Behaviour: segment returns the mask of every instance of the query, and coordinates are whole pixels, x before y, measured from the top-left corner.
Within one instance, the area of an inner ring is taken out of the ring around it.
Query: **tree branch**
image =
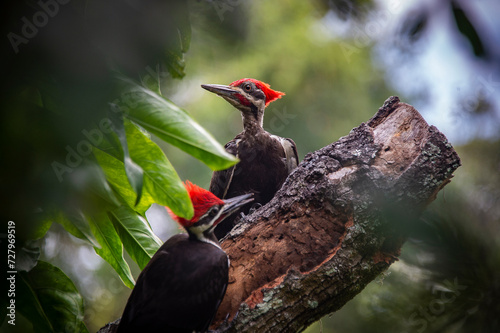
[[[405,239],[404,227],[410,223],[415,223],[415,219],[450,180],[454,171],[460,166],[460,159],[444,135],[433,126],[429,126],[412,106],[400,102],[397,97],[390,97],[372,119],[356,128],[340,140],[306,156],[297,169],[293,171],[281,189],[269,203],[244,219],[221,243],[231,260],[228,290],[212,327],[221,332],[279,332],[300,331],[323,316],[339,309],[396,260]]]

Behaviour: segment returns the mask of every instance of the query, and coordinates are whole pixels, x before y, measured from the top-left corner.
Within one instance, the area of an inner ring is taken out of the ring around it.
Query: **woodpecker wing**
[[[224,251],[212,244],[192,240],[185,234],[180,234],[172,237],[158,250],[139,277],[125,309],[118,331],[119,333],[132,332],[203,332],[207,330],[212,321],[225,293],[228,281],[228,258]]]
[[[285,155],[285,163],[287,167],[288,174],[290,174],[298,165],[299,161],[298,154],[295,142],[292,139],[288,138],[283,138],[278,136],[272,135],[272,137],[278,140],[283,148]]]
[[[240,159],[239,163],[231,168],[223,171],[214,172],[209,191],[222,198],[229,198],[248,193],[254,193],[254,202],[244,206],[238,211],[244,214],[248,214],[254,204],[264,205],[271,200],[274,195],[281,187],[290,172],[298,166],[298,156],[296,146],[293,140],[272,135],[265,131],[261,131],[256,135],[243,131],[225,146],[226,150]],[[239,214],[233,214],[217,225],[214,232],[219,241],[238,223]]]

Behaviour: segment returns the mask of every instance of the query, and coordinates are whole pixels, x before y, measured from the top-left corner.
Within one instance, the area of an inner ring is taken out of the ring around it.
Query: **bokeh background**
[[[242,130],[240,114],[223,100],[199,87],[202,83],[228,84],[243,77],[258,78],[287,95],[268,106],[263,127],[274,134],[294,138],[301,158],[347,134],[354,127],[368,120],[391,94],[418,109],[426,120],[444,133],[459,153],[463,163],[450,183],[411,229],[399,261],[339,311],[312,325],[306,332],[500,332],[500,131],[500,3],[496,0],[410,0],[367,0],[185,1],[60,1],[35,32],[23,29],[23,18],[30,20],[43,8],[35,1],[5,3],[3,24],[5,55],[2,60],[1,171],[3,221],[18,220],[20,242],[36,222],[37,209],[46,205],[66,205],[76,181],[56,181],[50,163],[65,156],[65,147],[79,142],[85,129],[102,115],[102,109],[114,88],[111,78],[115,69],[155,88],[186,111],[223,144]],[[85,302],[85,322],[90,332],[121,316],[129,292],[112,269],[87,244],[67,234],[59,224],[52,224],[48,233],[36,243],[41,247],[41,258],[61,268],[74,281]],[[181,176],[208,189],[212,171],[202,163],[172,146],[157,141]],[[12,96],[34,98],[27,82],[38,82],[46,94],[63,101],[54,115],[12,103]],[[159,237],[165,239],[179,228],[162,218],[162,210],[154,206],[148,217]],[[3,323],[2,330],[31,332],[31,325],[19,315],[15,329]],[[165,54],[164,50],[179,49],[180,28],[190,33],[190,47]],[[180,68],[165,68],[163,58],[179,57]],[[130,260],[135,278],[140,271]],[[11,31],[25,38],[12,40]]]

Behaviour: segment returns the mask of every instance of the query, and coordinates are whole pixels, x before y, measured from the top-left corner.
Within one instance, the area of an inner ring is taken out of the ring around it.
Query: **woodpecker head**
[[[205,84],[200,86],[203,88],[220,96],[230,103],[242,113],[243,118],[254,118],[261,126],[262,124],[264,111],[266,106],[273,101],[280,98],[285,95],[283,92],[272,90],[269,84],[250,78],[245,78],[233,82],[229,85]]]
[[[169,210],[172,217],[187,230],[190,235],[195,237],[199,240],[204,241],[213,241],[217,242],[216,238],[213,234],[213,230],[217,224],[221,222],[225,218],[230,215],[243,205],[253,200],[251,193],[224,200],[220,199],[210,192],[191,183],[192,182],[186,181],[185,185],[192,202],[194,210],[194,215],[190,220],[177,216]]]

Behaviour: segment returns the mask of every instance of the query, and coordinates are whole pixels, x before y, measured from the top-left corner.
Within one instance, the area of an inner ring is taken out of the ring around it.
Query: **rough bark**
[[[416,218],[450,180],[454,171],[460,166],[460,159],[444,135],[433,126],[429,126],[412,106],[400,102],[397,97],[390,97],[370,121],[352,130],[349,135],[307,156],[293,172],[271,202],[243,219],[242,223],[221,243],[231,260],[228,290],[216,317],[213,328],[221,332],[299,332],[323,316],[339,309],[396,260],[405,239],[404,227],[411,223],[417,223]]]

